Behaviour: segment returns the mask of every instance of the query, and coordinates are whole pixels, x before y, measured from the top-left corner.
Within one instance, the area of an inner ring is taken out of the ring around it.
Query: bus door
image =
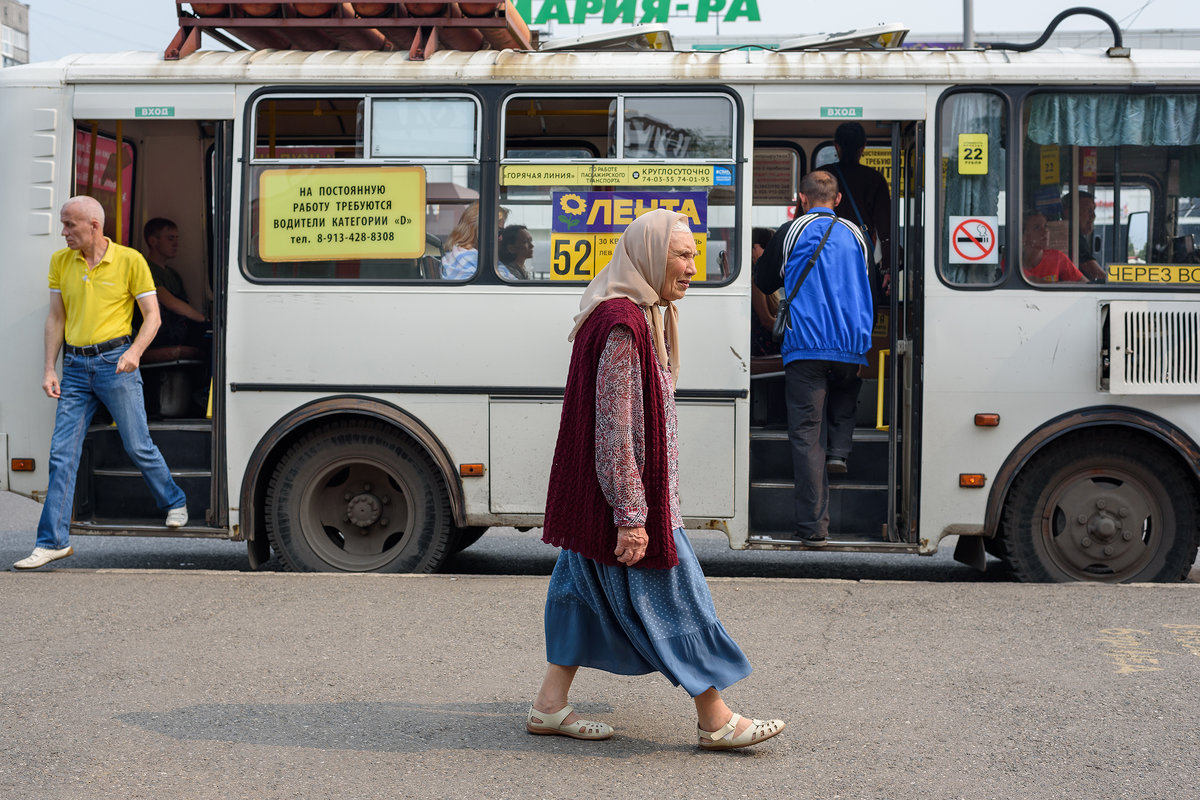
[[[233,127],[232,120],[214,123],[212,145],[207,152],[206,164],[207,232],[210,258],[208,280],[211,292],[210,326],[212,331],[211,352],[211,371],[206,413],[211,425],[211,476],[210,499],[212,512],[211,525],[224,530],[229,529],[228,474],[224,457],[225,425],[225,395],[217,388],[225,386],[225,343],[228,276],[232,210]],[[256,552],[262,556],[262,545]],[[269,551],[261,561],[269,559]]]
[[[888,505],[890,522],[887,534],[889,541],[911,543],[917,542],[918,496],[919,481],[916,472],[920,438],[918,409],[920,405],[920,357],[915,345],[920,335],[924,222],[924,196],[922,183],[924,156],[924,123],[918,122],[894,123],[892,129],[892,242],[896,243],[889,255],[889,352],[883,360],[885,373],[890,379],[890,390],[882,405],[886,405],[890,480]]]
[[[189,521],[181,535],[224,535],[224,496],[214,468],[218,440],[213,439],[208,400],[212,365],[216,364],[210,328],[222,318],[218,277],[224,267],[229,181],[229,134],[235,103],[233,88],[166,84],[149,89],[90,85],[76,87],[73,102],[75,160],[71,193],[94,196],[106,210],[106,234],[114,241],[150,255],[146,232],[172,230],[178,234],[178,250],[160,258],[155,284],[171,293],[171,299],[158,295],[164,323],[140,362],[150,433],[187,498]],[[116,431],[98,414],[85,439],[76,492],[73,531],[81,533],[164,533],[164,518],[139,473],[126,456]],[[167,312],[172,302],[180,303],[169,328]]]
[[[830,546],[836,549],[909,551],[914,547],[915,441],[909,434],[918,400],[912,389],[920,371],[911,355],[911,341],[919,315],[919,288],[903,267],[920,263],[922,206],[919,182],[926,98],[923,88],[811,87],[771,87],[754,93],[755,159],[753,225],[774,228],[798,212],[786,199],[801,175],[837,160],[833,138],[842,122],[861,123],[868,139],[862,163],[882,173],[888,181],[891,203],[890,294],[878,297],[872,346],[859,399],[853,449],[846,473],[830,474]],[[788,440],[782,363],[761,357],[751,359],[751,383],[749,527],[748,547],[778,547],[793,542],[792,497],[794,485]]]

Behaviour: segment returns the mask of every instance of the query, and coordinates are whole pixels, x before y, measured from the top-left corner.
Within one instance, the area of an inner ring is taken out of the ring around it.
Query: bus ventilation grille
[[[1111,303],[1109,309],[1111,348],[1110,392],[1114,394],[1187,394],[1200,393],[1200,304],[1180,302],[1143,302],[1122,301]]]

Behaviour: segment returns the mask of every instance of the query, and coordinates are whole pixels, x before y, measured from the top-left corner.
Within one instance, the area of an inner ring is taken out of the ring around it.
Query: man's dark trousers
[[[785,371],[787,411],[794,475],[794,516],[795,534],[802,539],[823,539],[828,535],[829,517],[829,489],[825,463],[827,457],[847,458],[851,452],[858,396],[862,381],[858,376],[859,365],[835,361],[799,360],[786,364]]]

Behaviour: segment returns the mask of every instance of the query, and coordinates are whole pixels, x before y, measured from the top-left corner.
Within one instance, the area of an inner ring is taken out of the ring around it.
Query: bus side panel
[[[549,474],[563,405],[558,401],[538,401],[516,398],[510,399],[493,399],[490,404],[489,430],[491,459],[488,471],[490,511],[494,513],[544,513]]]
[[[495,513],[543,514],[545,507],[549,476],[562,408],[562,404],[516,400],[491,401],[490,408],[491,466],[489,470],[490,510]],[[728,518],[734,515],[735,407],[733,402],[684,402],[677,402],[681,507],[690,518]]]
[[[0,84],[0,142],[0,175],[4,175],[4,187],[0,194],[0,239],[4,244],[3,268],[0,272],[0,337],[6,345],[5,379],[0,381],[0,433],[8,435],[8,454],[1,469],[7,474],[10,466],[9,458],[34,458],[35,471],[8,473],[7,489],[28,496],[41,496],[48,484],[48,453],[56,406],[42,391],[44,326],[48,307],[47,275],[50,255],[65,246],[59,234],[58,208],[70,194],[73,177],[71,169],[73,153],[69,90],[60,86],[21,87]]]
[[[558,424],[559,398],[536,404],[535,419],[505,403],[489,411],[488,396],[521,395],[523,389],[558,392],[565,381],[571,346],[565,337],[578,302],[577,294],[550,287],[519,293],[506,287],[438,286],[424,287],[250,287],[239,275],[230,280],[242,286],[229,294],[228,383],[266,385],[271,391],[237,391],[228,396],[230,486],[238,486],[251,450],[274,422],[301,404],[322,395],[304,392],[304,385],[319,384],[331,393],[368,394],[392,403],[419,418],[445,446],[454,464],[484,462],[491,473],[489,480],[463,479],[466,508],[472,524],[485,524],[489,514],[542,514],[546,481]],[[735,400],[680,404],[681,486],[684,515],[707,517],[733,516]],[[735,351],[746,347],[731,331],[744,314],[719,322],[718,311],[730,298],[704,295],[701,288],[681,315],[686,359],[680,391],[692,388],[733,393],[743,388],[745,364]],[[472,323],[458,326],[446,318],[451,314]],[[489,498],[489,481],[500,493]],[[505,454],[498,457],[489,440]],[[496,423],[489,435],[489,415]]]
[[[983,473],[991,482],[1014,449],[1032,431],[1060,414],[1095,405],[1125,405],[1158,414],[1180,426],[1194,440],[1200,432],[1193,397],[1164,395],[1120,396],[1099,389],[1100,316],[1097,296],[1077,293],[1026,290],[1024,303],[1012,291],[959,293],[936,283],[929,290],[926,309],[930,323],[925,362],[925,419],[936,422],[937,439],[923,449],[922,536],[935,543],[947,526],[962,525],[982,529],[990,484],[982,489],[958,488],[959,473]],[[974,414],[999,413],[999,427],[975,427]]]

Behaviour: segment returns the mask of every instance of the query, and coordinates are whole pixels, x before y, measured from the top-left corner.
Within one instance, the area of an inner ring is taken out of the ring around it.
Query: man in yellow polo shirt
[[[141,471],[160,508],[168,511],[165,525],[176,529],[186,524],[188,517],[185,495],[172,478],[168,466],[150,437],[145,412],[139,362],[161,323],[154,283],[145,259],[135,250],[112,242],[103,234],[104,212],[98,201],[88,196],[74,196],[63,205],[60,216],[67,247],[52,255],[49,275],[50,305],[45,328],[45,372],[42,389],[58,403],[50,450],[49,485],[32,555],[13,564],[16,569],[33,569],[73,554],[69,536],[79,458],[87,428],[99,403],[103,403],[115,421],[127,453]],[[135,299],[145,320],[136,338],[131,341],[132,310]],[[61,384],[55,368],[60,349],[65,349]]]

